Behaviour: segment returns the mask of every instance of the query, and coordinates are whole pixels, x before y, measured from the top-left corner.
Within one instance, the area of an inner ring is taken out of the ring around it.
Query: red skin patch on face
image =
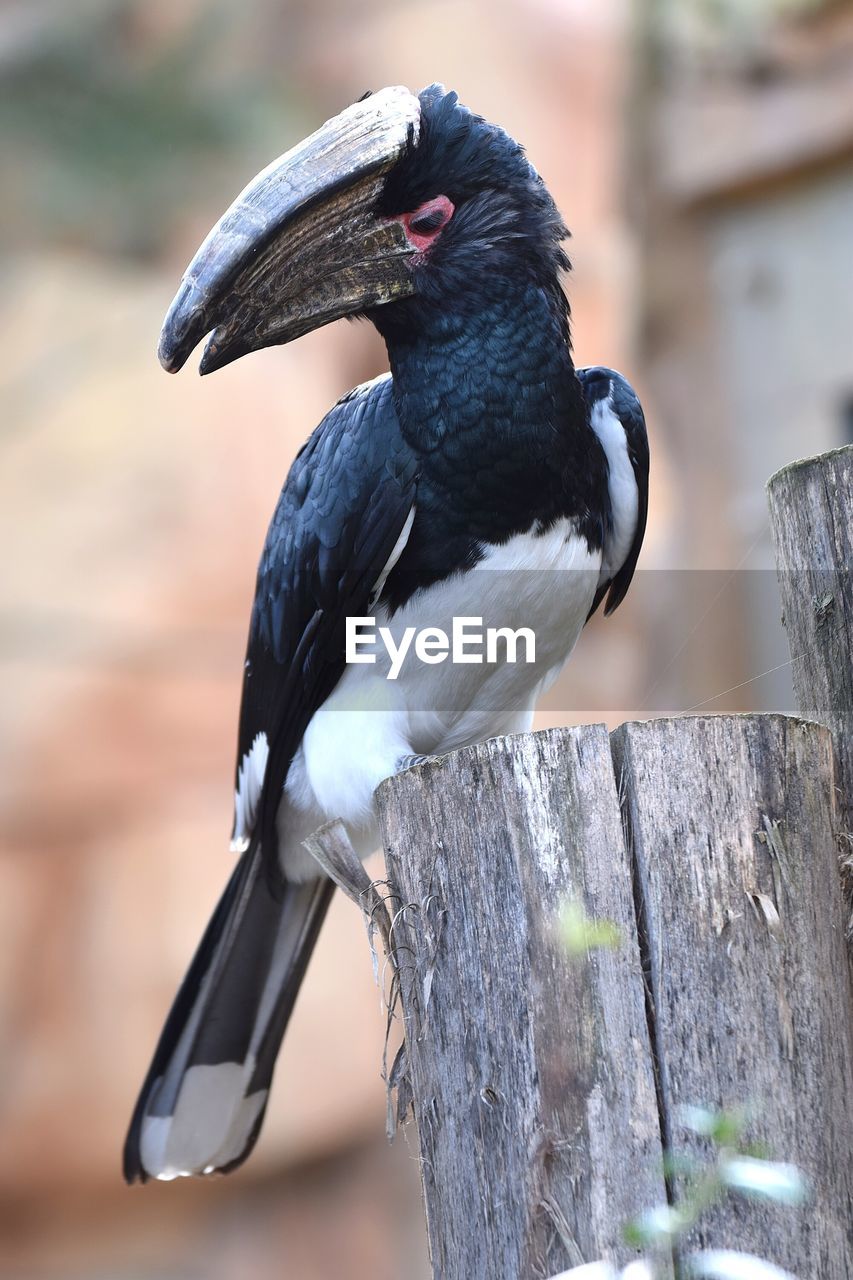
[[[456,207],[447,197],[442,195],[424,203],[415,210],[396,219],[402,224],[409,242],[420,254],[426,252],[434,243],[452,217]],[[436,215],[436,225],[427,232],[417,230],[412,226],[430,215]],[[441,221],[437,221],[437,215],[441,215]]]

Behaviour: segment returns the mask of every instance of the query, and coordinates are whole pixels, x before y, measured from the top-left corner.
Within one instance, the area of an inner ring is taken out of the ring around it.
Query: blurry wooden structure
[[[391,886],[391,931],[406,1032],[407,1078],[417,1124],[433,1274],[437,1280],[533,1280],[603,1257],[623,1264],[636,1255],[621,1233],[626,1220],[681,1194],[678,1178],[664,1186],[662,1155],[668,1149],[701,1151],[699,1139],[683,1136],[682,1108],[690,1103],[751,1110],[749,1138],[804,1169],[814,1187],[814,1204],[800,1214],[730,1199],[709,1212],[687,1243],[743,1249],[775,1261],[796,1275],[847,1280],[853,1275],[850,1206],[853,1196],[853,990],[845,953],[845,916],[837,868],[850,754],[849,639],[853,618],[849,586],[816,595],[809,576],[851,546],[853,515],[847,500],[852,449],[776,476],[771,488],[791,643],[813,650],[801,697],[832,726],[780,715],[697,717],[624,724],[611,734],[596,724],[492,740],[389,779],[376,792]],[[595,945],[596,921],[618,928],[617,946]],[[844,766],[837,774],[833,730]]]
[[[762,26],[757,13],[770,5],[678,5],[654,0],[636,11],[646,31],[635,93],[629,195],[642,242],[642,308],[636,358],[678,481],[677,532],[669,539],[670,555],[682,556],[699,601],[712,599],[721,584],[697,569],[738,570],[706,622],[715,642],[708,648],[706,688],[727,691],[758,671],[764,674],[750,688],[752,710],[793,710],[785,637],[778,625],[779,604],[764,490],[767,475],[806,452],[818,453],[853,441],[853,376],[849,339],[853,318],[853,292],[846,248],[853,214],[853,5],[825,0],[785,4],[786,19]],[[685,20],[701,8],[731,17],[714,41],[694,39]],[[695,680],[670,707],[677,709],[697,703]],[[672,610],[684,599],[685,581],[668,583]],[[709,710],[740,710],[736,699],[716,699]],[[666,636],[668,609],[662,607],[661,640]]]
[[[793,683],[800,713],[828,725],[834,733],[839,771],[838,786],[840,850],[844,887],[851,914],[850,937],[853,942],[853,445],[789,465],[771,477],[768,490],[783,613],[792,659]]]

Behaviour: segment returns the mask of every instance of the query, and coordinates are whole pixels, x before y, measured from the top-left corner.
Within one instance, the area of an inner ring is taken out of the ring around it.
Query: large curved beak
[[[412,251],[398,222],[378,218],[374,209],[386,174],[418,133],[420,118],[419,100],[402,86],[384,89],[347,108],[260,173],[236,199],[204,241],[189,266],[162,326],[158,354],[164,369],[177,373],[200,340],[213,329],[201,361],[200,373],[211,373],[252,350],[288,341],[332,321],[413,293],[407,260]]]

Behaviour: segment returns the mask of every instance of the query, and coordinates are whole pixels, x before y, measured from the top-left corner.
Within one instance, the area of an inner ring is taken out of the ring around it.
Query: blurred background
[[[368,325],[337,325],[206,378],[164,376],[154,356],[160,322],[188,257],[235,193],[260,167],[369,88],[440,80],[524,142],[573,228],[571,292],[577,362],[620,367],[642,394],[654,447],[650,526],[636,584],[616,617],[590,625],[540,724],[685,712],[790,708],[790,668],[775,593],[763,485],[784,462],[853,440],[853,18],[851,4],[798,0],[423,0],[4,0],[0,28],[2,494],[0,881],[0,1272],[5,1277],[246,1280],[416,1280],[427,1275],[414,1133],[384,1142],[383,1019],[361,922],[352,906],[335,902],[290,1029],[265,1130],[250,1164],[230,1179],[125,1189],[118,1170],[125,1125],[164,1014],[227,872],[235,729],[246,626],[264,529],[294,451],[340,393],[385,368],[384,351]]]

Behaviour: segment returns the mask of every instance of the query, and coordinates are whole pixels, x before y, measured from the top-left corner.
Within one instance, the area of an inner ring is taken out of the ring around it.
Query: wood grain
[[[835,834],[837,824],[831,735],[825,727],[777,715],[666,720],[620,726],[611,737],[634,863],[654,1010],[654,1033],[667,1142],[683,1149],[686,1139],[678,1124],[681,1104],[752,1108],[750,1134],[778,1158],[798,1164],[814,1181],[815,1199],[807,1211],[766,1207],[733,1198],[702,1220],[689,1243],[743,1249],[772,1260],[803,1279],[848,1280],[853,1274],[853,1111],[853,1044],[849,1019],[850,979],[844,951],[844,916],[837,878]]]
[[[411,1085],[415,1103],[433,1273],[442,1280],[529,1280],[603,1257],[622,1262],[634,1256],[620,1235],[627,1219],[664,1199],[660,1132],[629,869],[607,735],[602,725],[491,740],[389,779],[376,792],[390,879],[400,894],[394,929],[401,969]],[[621,945],[571,956],[559,931],[560,910],[567,901],[579,902],[588,917],[615,921],[621,932]]]
[[[853,926],[853,445],[789,465],[772,476],[767,488],[785,626],[792,658],[792,678],[800,714],[829,725],[835,737],[841,794],[839,842],[850,921]]]

